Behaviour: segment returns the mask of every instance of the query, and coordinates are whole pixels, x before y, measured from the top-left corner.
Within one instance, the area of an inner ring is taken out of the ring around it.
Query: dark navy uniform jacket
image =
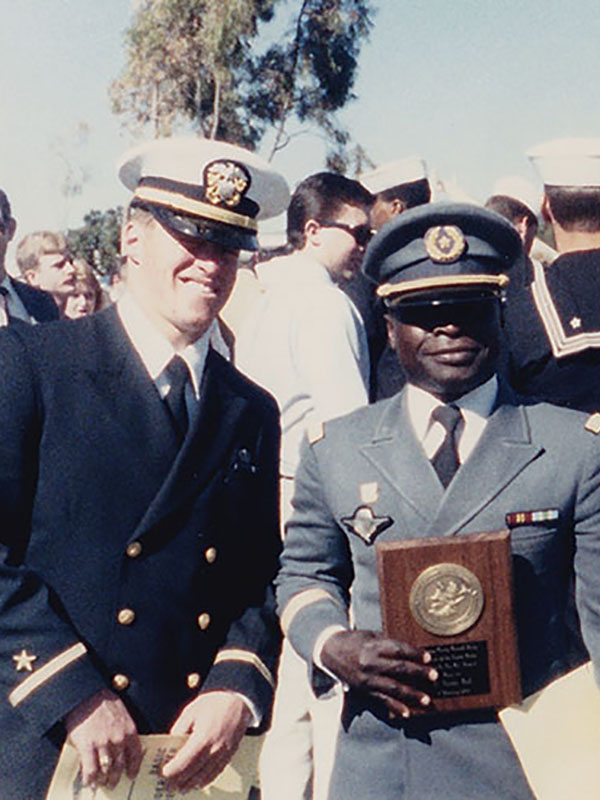
[[[577,409],[592,412],[600,409],[600,249],[566,254],[559,257],[547,269],[539,271],[528,292],[522,295],[518,306],[509,309],[512,366],[511,381],[517,391],[528,396]]]
[[[59,314],[56,304],[50,294],[40,289],[11,278],[11,284],[24,306],[28,314],[37,322],[48,322],[58,320]]]
[[[2,800],[43,797],[64,736],[62,720],[73,707],[105,686],[120,694],[142,732],[166,732],[181,710],[200,690],[227,689],[244,694],[267,721],[280,638],[269,587],[279,559],[277,468],[279,445],[278,410],[273,400],[212,351],[208,353],[199,411],[180,450],[163,402],[124,332],[114,307],[82,321],[4,329],[0,338],[0,793]]]

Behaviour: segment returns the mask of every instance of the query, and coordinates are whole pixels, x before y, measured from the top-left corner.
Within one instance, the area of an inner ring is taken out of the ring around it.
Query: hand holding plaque
[[[509,530],[461,536],[409,540],[376,545],[384,633],[388,636],[427,649],[440,676],[432,693],[435,702],[425,710],[445,712],[476,708],[503,707],[520,700],[520,680],[512,595],[512,565]]]

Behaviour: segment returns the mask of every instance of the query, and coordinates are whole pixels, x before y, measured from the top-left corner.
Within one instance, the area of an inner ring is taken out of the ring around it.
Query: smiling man
[[[328,423],[305,444],[296,477],[293,514],[288,524],[278,588],[282,627],[293,647],[306,660],[316,693],[323,694],[335,681],[347,686],[329,800],[376,797],[380,800],[534,800],[516,754],[493,709],[442,715],[434,710],[438,673],[429,652],[383,635],[376,558],[376,544],[412,539],[472,534],[510,527],[515,569],[515,601],[523,695],[527,696],[570,668],[573,654],[569,642],[568,598],[571,574],[575,573],[577,603],[586,644],[596,665],[600,658],[600,447],[598,418],[544,404],[524,405],[501,384],[496,373],[501,333],[501,295],[522,245],[514,228],[499,215],[466,204],[436,204],[401,215],[378,233],[366,252],[364,270],[376,283],[386,305],[389,339],[407,373],[408,383],[398,395]]]
[[[273,400],[240,374],[209,347],[210,330],[234,283],[239,248],[256,249],[257,219],[284,211],[288,197],[286,182],[258,157],[235,146],[195,139],[156,140],[125,155],[119,174],[133,195],[122,239],[128,274],[127,291],[116,306],[84,319],[39,330],[6,330],[0,345],[2,384],[0,388],[0,503],[3,515],[0,537],[0,675],[4,689],[0,704],[0,796],[43,799],[62,743],[67,737],[79,752],[83,782],[114,786],[122,773],[135,774],[141,757],[139,732],[190,734],[186,744],[163,769],[170,787],[183,790],[209,782],[224,768],[247,729],[257,729],[268,722],[279,643],[270,583],[276,569],[279,549],[277,469],[279,450],[278,412]]]

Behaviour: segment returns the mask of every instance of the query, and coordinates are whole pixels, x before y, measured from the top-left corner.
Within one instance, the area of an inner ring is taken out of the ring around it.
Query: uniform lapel
[[[160,490],[154,498],[131,539],[139,538],[158,522],[195,495],[199,494],[211,479],[230,450],[232,442],[238,434],[238,423],[247,406],[246,399],[237,394],[223,377],[218,355],[209,350],[201,388],[201,398],[197,413],[192,415],[187,435]]]
[[[148,454],[148,467],[156,466],[164,474],[165,464],[173,459],[177,451],[177,438],[168,416],[168,412],[142,362],[130,341],[120,321],[116,308],[112,307],[106,311],[93,317],[95,340],[93,344],[94,359],[87,371],[96,386],[98,395],[104,400],[106,410],[121,429],[121,437],[124,452],[129,448]]]
[[[430,463],[415,436],[406,409],[405,393],[401,392],[386,405],[372,441],[361,447],[362,453],[385,477],[402,497],[423,520],[431,523],[435,517],[436,512],[443,495],[443,489]]]
[[[525,407],[508,403],[500,405],[491,416],[481,437],[471,455],[461,467],[445,493],[429,534],[435,536],[455,534],[471,521],[482,509],[496,498],[519,474],[523,469],[543,452],[543,448],[531,441],[530,431]]]

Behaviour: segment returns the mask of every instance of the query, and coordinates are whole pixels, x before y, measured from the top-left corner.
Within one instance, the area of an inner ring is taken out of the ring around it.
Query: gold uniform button
[[[141,554],[142,550],[142,544],[138,541],[134,541],[128,545],[127,550],[126,548],[126,553],[129,558],[137,558]]]
[[[187,677],[187,686],[191,689],[197,689],[200,684],[200,675],[197,673],[190,673]]]
[[[118,612],[117,617],[118,622],[122,625],[126,626],[130,625],[134,622],[136,618],[136,614],[132,609],[128,608],[123,608]]]
[[[207,612],[203,612],[205,613],[200,614],[197,619],[197,623],[200,629],[204,631],[209,627],[211,620],[210,616]]]
[[[205,557],[206,561],[210,564],[214,563],[217,557],[217,551],[215,547],[209,547],[205,552]]]
[[[123,691],[127,689],[130,684],[130,680],[126,675],[122,674],[115,674],[112,679],[112,687],[119,691]]]

